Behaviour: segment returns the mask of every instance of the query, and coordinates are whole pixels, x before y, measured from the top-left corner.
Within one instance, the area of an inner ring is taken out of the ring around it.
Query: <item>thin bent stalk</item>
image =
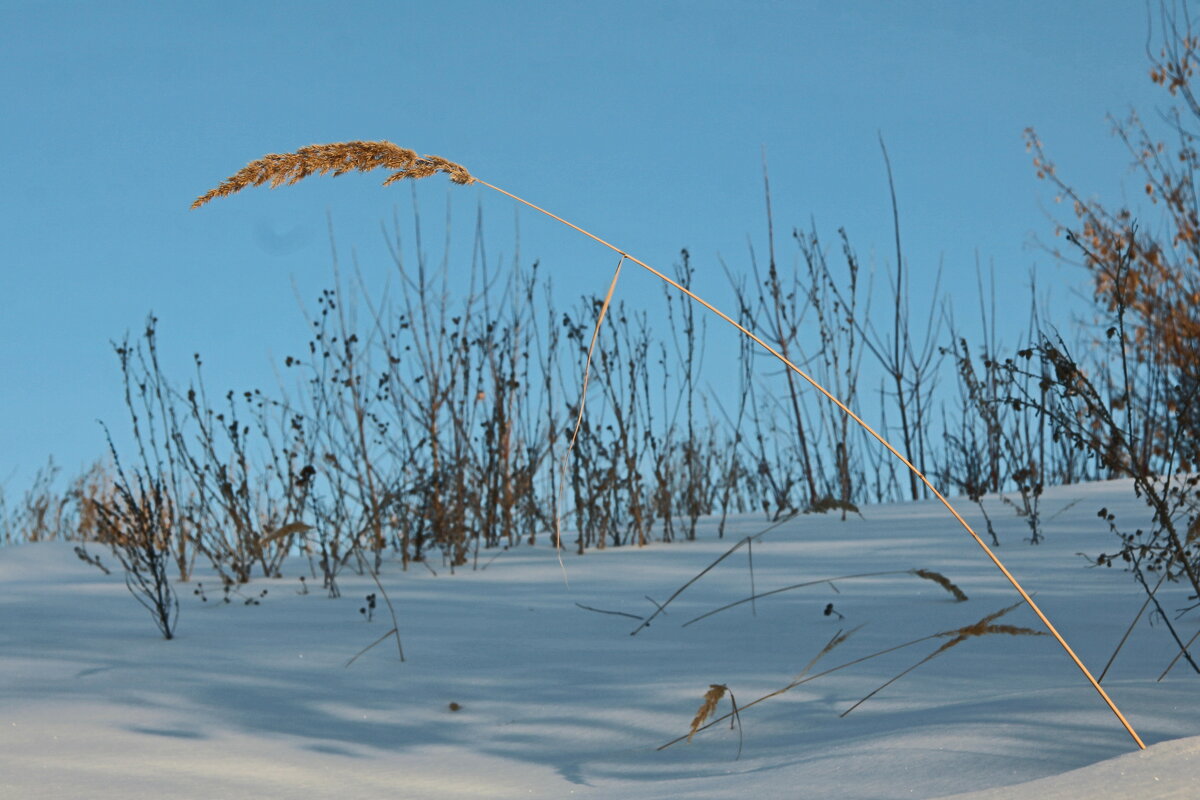
[[[388,142],[347,142],[325,145],[313,145],[291,154],[267,156],[251,164],[193,203],[192,208],[197,208],[217,197],[233,194],[249,186],[270,182],[272,187],[294,183],[312,174],[331,172],[336,176],[354,170],[366,172],[377,168],[396,169],[384,185],[403,179],[420,179],[441,172],[448,174],[452,182],[462,185],[478,183],[564,224],[638,265],[731,325],[826,397],[908,468],[949,511],[1010,583],[1068,655],[1142,750],[1145,744],[1116,705],[1027,592],[983,540],[919,469],[870,426],[813,378],[741,324],[679,283],[623,250],[580,227],[522,198],[473,176],[462,166],[437,156],[419,156],[414,152]]]
[[[605,240],[534,204],[485,181],[475,178],[475,182],[492,189],[560,222],[618,253],[681,292],[738,330],[807,382],[852,419],[910,470],[949,511],[1011,584],[1083,674],[1133,739],[1140,749],[1145,749],[1145,744],[1120,710],[1037,604],[995,554],[943,494],[939,492],[924,474],[868,424],[813,378],[738,322],[671,278]]]
[[[580,394],[578,410],[574,427],[560,464],[560,477],[557,493],[557,501],[561,507],[562,499],[565,488],[567,460],[573,450],[583,423],[585,406],[592,361],[601,328],[615,292],[625,258],[623,253],[616,267],[607,292],[594,325],[587,355]],[[563,576],[564,584],[568,584],[565,566],[562,560],[562,545],[561,518],[556,513],[554,521],[555,525],[554,538],[560,570]]]

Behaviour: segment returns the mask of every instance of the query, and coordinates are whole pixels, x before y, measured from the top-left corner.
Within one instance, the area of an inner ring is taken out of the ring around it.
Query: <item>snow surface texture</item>
[[[742,712],[741,758],[738,734],[723,723],[660,752],[655,748],[685,733],[710,684],[727,683],[740,705],[787,684],[839,630],[865,626],[819,662],[814,672],[931,633],[968,625],[1016,600],[1014,592],[939,504],[927,502],[871,507],[842,523],[836,514],[797,517],[754,544],[755,586],[760,592],[807,580],[871,571],[924,568],[943,572],[971,597],[960,604],[936,584],[903,573],[782,592],[681,628],[692,617],[751,594],[744,548],[704,577],[635,637],[636,619],[581,610],[576,603],[645,617],[675,590],[743,536],[766,528],[760,516],[739,517],[720,541],[708,523],[700,541],[564,556],[568,586],[548,546],[504,551],[483,571],[385,567],[383,581],[397,606],[407,663],[400,664],[391,639],[346,668],[345,661],[392,626],[382,604],[371,623],[358,613],[373,585],[368,576],[344,575],[341,600],[328,599],[318,584],[298,595],[306,561],[290,559],[281,580],[257,580],[240,590],[262,605],[222,604],[218,580],[204,572],[205,604],[184,584],[177,640],[164,641],[116,572],[108,577],[76,558],[69,543],[32,544],[0,549],[0,796],[28,798],[465,798],[469,797],[758,798],[1200,798],[1200,754],[1195,675],[1181,662],[1162,683],[1155,681],[1175,652],[1163,625],[1142,620],[1104,682],[1150,748],[1141,753],[1052,638],[992,635],[963,642],[888,687],[843,719],[839,713],[945,641],[933,640],[823,677]],[[1076,552],[1097,553],[1116,544],[1096,511],[1106,505],[1127,530],[1149,519],[1127,481],[1054,488],[1041,500],[1046,543],[1030,547],[1026,522],[997,500],[989,502],[1003,545],[998,552],[1093,670],[1099,672],[1144,598],[1131,577],[1118,569],[1088,569]],[[1183,586],[1167,586],[1161,596],[1170,611],[1188,604]],[[1000,621],[1035,628],[1033,613],[1021,607]],[[1197,628],[1195,611],[1179,623],[1186,637]]]

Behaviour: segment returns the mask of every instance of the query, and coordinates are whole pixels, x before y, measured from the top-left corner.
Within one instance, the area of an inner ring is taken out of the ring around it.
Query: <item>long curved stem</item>
[[[947,509],[973,539],[1029,606],[1051,635],[1055,638],[1140,748],[1145,749],[1145,744],[1117,706],[1031,597],[983,540],[943,495],[933,485],[924,474],[882,436],[813,378],[741,324],[679,283],[623,250],[580,227],[522,198],[478,178],[474,178],[474,182],[481,184],[556,220],[616,252],[626,259],[638,265],[713,313],[768,352],[838,407],[907,467]]]

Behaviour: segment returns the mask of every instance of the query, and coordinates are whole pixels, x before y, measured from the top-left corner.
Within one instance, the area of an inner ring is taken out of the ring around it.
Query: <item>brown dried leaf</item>
[[[303,533],[313,528],[305,523],[296,521],[282,526],[270,534],[263,537],[261,541],[262,545],[270,544],[280,539],[284,539],[293,535]]]

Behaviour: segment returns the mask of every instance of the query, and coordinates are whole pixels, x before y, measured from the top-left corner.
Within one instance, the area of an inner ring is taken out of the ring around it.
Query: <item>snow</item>
[[[1156,682],[1175,651],[1163,624],[1142,619],[1103,683],[1150,748],[1142,753],[1055,642],[1046,636],[987,636],[964,641],[898,680],[842,719],[838,714],[946,641],[936,638],[813,680],[741,712],[741,738],[723,722],[661,751],[656,748],[684,734],[711,683],[727,684],[741,706],[789,683],[838,631],[864,626],[817,663],[814,673],[914,638],[967,625],[1016,601],[1015,592],[938,503],[924,502],[863,508],[863,516],[801,515],[754,542],[754,580],[757,591],[845,574],[921,568],[943,572],[970,596],[960,604],[936,584],[905,573],[834,582],[781,593],[681,627],[690,618],[751,594],[744,547],[679,596],[651,626],[631,637],[637,619],[583,610],[577,604],[644,617],[679,587],[746,535],[767,527],[761,516],[739,516],[721,541],[708,520],[698,541],[564,556],[565,578],[550,547],[519,547],[500,553],[485,571],[385,567],[381,578],[397,608],[406,662],[389,639],[346,667],[346,661],[392,626],[383,603],[369,623],[358,611],[375,587],[369,576],[344,574],[341,599],[330,599],[310,577],[308,594],[299,594],[307,561],[290,559],[283,580],[257,580],[239,590],[262,604],[222,603],[218,580],[201,572],[207,602],[192,594],[196,582],[178,585],[182,606],[177,639],[164,641],[117,573],[107,576],[76,558],[70,543],[39,543],[0,548],[0,796],[39,798],[341,797],[900,798],[1200,798],[1200,739],[1195,702],[1197,677],[1184,663]],[[1046,542],[1031,547],[1025,521],[993,497],[988,505],[1003,544],[997,551],[1093,671],[1099,673],[1144,598],[1132,577],[1118,569],[1090,569],[1078,554],[1114,549],[1115,541],[1095,512],[1106,505],[1124,528],[1145,524],[1149,515],[1125,481],[1051,488],[1041,502]],[[1183,585],[1168,585],[1160,594],[1169,612],[1189,604]],[[1034,628],[1037,619],[1022,606],[999,621]],[[1197,613],[1178,621],[1183,636],[1195,632]],[[965,502],[959,508],[973,524],[982,517]]]

